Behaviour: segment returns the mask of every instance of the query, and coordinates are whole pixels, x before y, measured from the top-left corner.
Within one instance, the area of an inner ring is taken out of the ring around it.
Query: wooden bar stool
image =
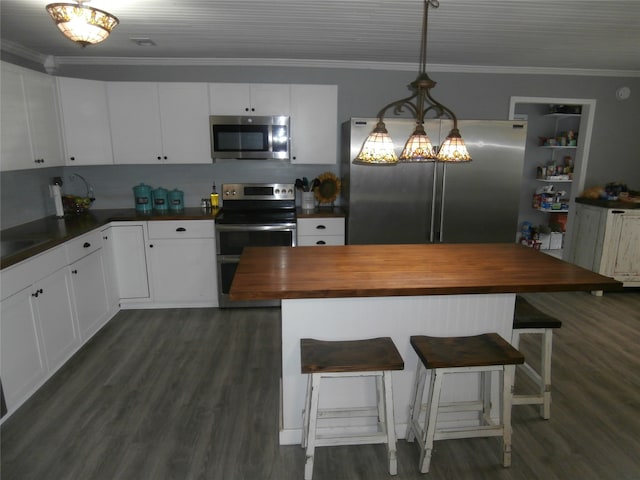
[[[379,338],[350,341],[326,341],[304,338],[300,340],[301,364],[301,372],[309,375],[303,417],[302,447],[306,449],[305,480],[311,480],[313,473],[315,447],[326,446],[387,443],[389,470],[390,475],[397,474],[396,438],[394,422],[391,370],[403,370],[404,362],[390,337]],[[322,378],[349,377],[361,377],[364,376],[375,377],[377,403],[375,407],[333,409],[319,409],[320,386]],[[321,434],[318,425],[320,419],[342,418],[346,419],[365,416],[377,416],[377,432],[354,432],[327,434]]]
[[[540,414],[543,419],[550,419],[551,393],[551,370],[553,329],[562,327],[562,322],[551,316],[544,313],[532,305],[524,298],[518,295],[516,299],[511,344],[518,349],[521,334],[538,334],[542,336],[539,373],[527,361],[523,365],[523,370],[538,386],[538,393],[532,394],[513,394],[513,405],[534,404],[540,404]]]
[[[469,337],[443,337],[411,336],[409,340],[420,360],[416,370],[406,436],[407,441],[417,440],[421,450],[419,466],[421,472],[426,474],[429,470],[434,440],[497,436],[501,436],[503,445],[503,466],[508,467],[511,463],[511,411],[512,379],[516,365],[525,362],[522,354],[496,333],[488,333]],[[440,398],[443,376],[452,373],[471,373],[477,372],[481,373],[480,391],[480,399],[476,401],[441,403]],[[438,424],[439,412],[477,411],[479,415],[479,425],[447,427]],[[501,411],[499,423],[494,422],[490,415],[491,403],[491,380],[492,372],[499,372],[501,384]],[[426,403],[422,403],[428,369],[431,373]],[[424,421],[422,426],[420,419],[424,412]]]

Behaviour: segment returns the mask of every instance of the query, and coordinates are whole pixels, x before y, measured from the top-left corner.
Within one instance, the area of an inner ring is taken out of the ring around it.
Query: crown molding
[[[1,47],[4,51],[44,65],[48,63],[58,66],[66,65],[107,66],[224,66],[251,67],[284,67],[311,68],[416,71],[416,63],[356,61],[270,58],[200,58],[166,57],[114,57],[92,56],[52,56],[39,53],[9,41],[3,41]],[[586,69],[525,66],[527,67],[442,64],[427,64],[430,72],[488,74],[541,75],[584,76],[619,77],[640,77],[640,70]]]

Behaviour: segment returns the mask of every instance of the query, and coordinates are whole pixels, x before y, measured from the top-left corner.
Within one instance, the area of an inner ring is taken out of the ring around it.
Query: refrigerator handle
[[[435,237],[435,225],[436,217],[435,219],[436,208],[437,188],[437,183],[438,173],[437,164],[434,164],[433,173],[433,185],[432,189],[431,210],[430,220],[429,241],[430,243],[434,243]]]

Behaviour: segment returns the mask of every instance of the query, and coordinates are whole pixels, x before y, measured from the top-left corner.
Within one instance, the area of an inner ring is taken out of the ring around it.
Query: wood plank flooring
[[[280,362],[280,333],[279,308],[227,310],[203,309],[131,310],[121,312],[27,403],[1,426],[1,471],[3,480],[163,480],[167,479],[248,480],[277,480],[302,479],[305,454],[300,447],[277,445]],[[318,448],[313,479],[338,479],[535,480],[640,480],[640,292],[632,291],[596,297],[585,293],[551,293],[526,295],[533,305],[563,321],[563,327],[554,333],[552,414],[549,422],[539,419],[537,406],[514,406],[513,466],[506,469],[500,466],[499,442],[496,438],[437,441],[429,475],[418,474],[418,451],[416,445],[398,441],[398,477],[388,477],[383,445]],[[537,343],[523,337],[521,349],[525,355],[537,355]]]

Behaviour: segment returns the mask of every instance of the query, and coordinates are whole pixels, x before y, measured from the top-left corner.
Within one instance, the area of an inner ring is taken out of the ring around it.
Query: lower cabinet
[[[297,222],[297,246],[345,245],[345,219],[342,217],[320,217],[302,218],[298,217]]]
[[[122,307],[144,304],[150,302],[150,291],[148,277],[148,269],[145,245],[146,241],[146,222],[136,223],[126,222],[112,223],[110,231],[110,240],[113,257],[113,267],[117,279],[118,295]]]
[[[580,266],[623,282],[624,286],[640,287],[640,209],[611,209],[577,203],[576,209],[575,223],[573,233],[570,260]]]
[[[206,220],[193,220],[191,221],[148,221],[149,239],[148,250],[150,269],[150,279],[153,303],[154,307],[172,306],[195,307],[218,307],[217,292],[216,255],[214,222]]]
[[[9,411],[20,405],[44,380],[48,375],[62,365],[79,346],[81,341],[74,320],[71,291],[71,279],[67,268],[63,268],[2,301],[1,324],[1,374],[4,392]]]
[[[102,255],[102,250],[98,250],[68,266],[71,275],[76,315],[81,341],[87,340],[107,321],[109,312]]]

